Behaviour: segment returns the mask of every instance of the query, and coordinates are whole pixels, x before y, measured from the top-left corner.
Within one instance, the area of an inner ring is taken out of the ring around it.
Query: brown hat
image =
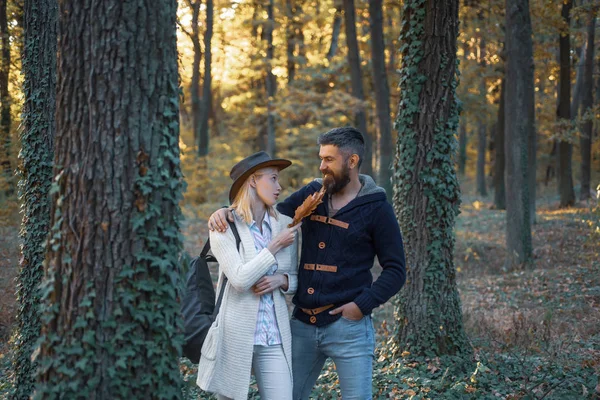
[[[230,177],[234,180],[229,193],[229,197],[230,203],[232,203],[239,190],[248,177],[258,170],[263,168],[272,167],[278,168],[280,170],[284,169],[291,165],[291,161],[283,159],[272,159],[265,151],[260,151],[242,160],[233,166],[230,172]]]

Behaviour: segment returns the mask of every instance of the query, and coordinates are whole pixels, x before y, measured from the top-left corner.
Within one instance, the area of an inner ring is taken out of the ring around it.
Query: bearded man
[[[298,289],[292,300],[295,306],[291,321],[292,339],[293,400],[304,400],[309,398],[313,387],[327,358],[331,358],[335,364],[343,399],[372,399],[372,368],[375,345],[375,335],[371,314],[372,310],[385,303],[400,290],[406,279],[404,250],[400,230],[392,206],[387,202],[385,190],[377,185],[370,176],[359,173],[365,149],[363,134],[351,126],[331,130],[319,136],[318,141],[321,174],[334,176],[324,200],[310,217],[305,218],[302,227],[302,246],[298,276]],[[295,211],[307,197],[320,190],[323,184],[323,179],[316,179],[291,195],[276,207],[279,212],[293,218]],[[227,210],[221,209],[213,214],[209,221],[209,229],[225,231]],[[371,271],[376,255],[383,271],[374,283]]]

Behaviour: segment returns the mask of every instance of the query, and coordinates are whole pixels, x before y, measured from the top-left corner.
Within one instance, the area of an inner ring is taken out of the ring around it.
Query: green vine
[[[23,122],[20,134],[21,150],[19,155],[20,161],[18,172],[20,179],[18,185],[22,216],[20,269],[17,282],[17,301],[19,305],[17,317],[17,328],[12,341],[12,359],[13,387],[9,397],[13,399],[28,399],[33,391],[37,364],[31,361],[31,356],[40,332],[40,296],[38,288],[43,276],[44,244],[49,228],[50,214],[50,202],[49,193],[52,180],[56,70],[56,29],[57,3],[25,1],[27,28],[25,38],[22,70],[24,75],[24,104],[22,116]],[[42,36],[47,40],[40,40]]]

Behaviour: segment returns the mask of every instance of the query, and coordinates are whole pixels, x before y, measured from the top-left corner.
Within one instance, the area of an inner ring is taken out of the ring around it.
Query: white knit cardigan
[[[288,291],[277,290],[273,292],[273,297],[277,321],[290,374],[292,373],[291,344],[291,333],[288,310],[283,294],[294,294],[297,287],[298,239],[291,245],[279,251],[274,257],[266,247],[257,253],[253,236],[247,224],[235,214],[235,221],[241,240],[239,251],[237,251],[235,238],[230,228],[224,233],[212,231],[210,235],[211,250],[219,262],[219,278],[217,289],[217,295],[223,283],[223,273],[228,278],[218,316],[208,333],[202,348],[202,355],[199,363],[197,383],[201,389],[236,399],[247,399],[251,372],[255,331],[260,297],[254,294],[251,288],[271,267],[274,263],[278,264],[277,273],[288,275]],[[274,238],[291,222],[291,218],[277,212],[277,218],[271,217],[272,238]]]

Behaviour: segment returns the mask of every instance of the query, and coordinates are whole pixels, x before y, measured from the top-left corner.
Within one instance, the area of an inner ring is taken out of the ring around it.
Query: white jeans
[[[254,345],[252,365],[257,382],[261,400],[292,400],[292,383],[291,376],[282,346],[283,345],[266,346]],[[227,396],[217,395],[218,400],[230,400]]]

